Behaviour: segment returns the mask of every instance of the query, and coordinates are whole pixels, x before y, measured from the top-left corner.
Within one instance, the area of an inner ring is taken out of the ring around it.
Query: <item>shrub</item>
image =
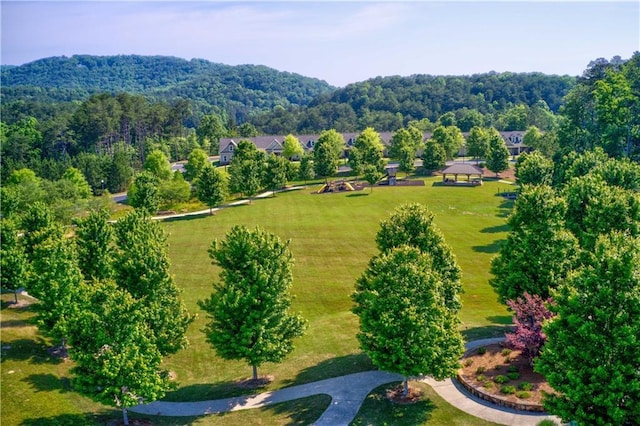
[[[484,382],[483,385],[486,389],[490,389],[494,387],[494,383],[490,381],[488,381],[488,380]]]
[[[511,354],[512,350],[507,348],[506,348],[502,350],[501,353],[502,356],[507,357]]]
[[[516,366],[514,365],[507,367],[507,372],[512,373],[520,371],[518,370],[520,369]]]
[[[478,381],[483,382],[487,380],[487,377],[484,375],[481,374],[476,377],[476,378]]]
[[[473,360],[469,358],[464,361],[464,366],[466,366],[467,367],[472,365],[473,364]]]
[[[481,366],[477,368],[476,371],[477,374],[481,374],[485,372],[486,370],[487,369],[483,366]]]
[[[538,423],[537,426],[557,426],[557,425],[554,421],[549,419],[545,419]]]
[[[527,382],[523,382],[518,385],[518,389],[521,390],[525,391],[529,391],[533,390],[534,387],[533,384]]]
[[[507,377],[512,380],[517,380],[520,376],[520,374],[516,372],[510,372],[512,373],[507,373]]]
[[[506,383],[510,381],[510,378],[506,376],[502,375],[498,375],[494,377],[493,381],[499,384],[503,384]]]
[[[531,396],[530,392],[526,391],[518,391],[517,393],[516,391],[516,396],[521,399],[527,399],[531,397]]]
[[[505,385],[500,388],[500,392],[507,395],[514,394],[516,391],[515,387],[510,385]]]
[[[486,347],[480,347],[477,349],[477,353],[481,355],[486,353]]]

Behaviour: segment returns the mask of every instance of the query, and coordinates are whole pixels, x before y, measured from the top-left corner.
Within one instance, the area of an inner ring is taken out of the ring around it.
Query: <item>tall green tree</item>
[[[299,175],[298,178],[306,183],[309,180],[313,179],[315,176],[314,169],[312,161],[312,155],[303,155],[300,161]]]
[[[580,178],[573,178],[566,187],[564,192],[567,202],[567,208],[566,219],[567,227],[578,239],[582,247],[588,250],[592,249],[600,234],[606,234],[614,230],[626,232],[633,236],[640,235],[640,194],[615,186],[608,185],[599,176],[590,174]]]
[[[206,166],[210,164],[209,158],[206,152],[200,148],[196,148],[190,152],[187,163],[185,165],[185,179],[191,182],[195,179]]]
[[[350,151],[349,162],[356,175],[362,174],[369,165],[371,170],[375,168],[381,174],[384,170],[383,152],[384,148],[379,133],[369,127],[362,131],[357,137],[354,146]]]
[[[393,134],[389,148],[389,156],[390,158],[399,162],[399,170],[409,174],[415,170],[415,161],[418,149],[420,148],[423,142],[423,133],[414,127],[400,129]]]
[[[553,161],[547,158],[538,151],[535,151],[529,154],[525,153],[519,156],[515,166],[515,175],[519,184],[523,185],[527,184],[540,185],[550,185],[552,182],[554,167]]]
[[[574,421],[579,425],[634,424],[640,416],[640,388],[639,384],[640,348],[640,245],[640,240],[618,232],[598,237],[591,261],[569,276],[568,280],[554,293],[555,305],[550,309],[558,315],[543,326],[547,341],[535,366],[536,370],[542,373],[556,392],[545,396],[544,405],[546,410],[561,417],[565,421]]]
[[[228,168],[230,179],[230,191],[233,193],[242,193],[250,199],[257,194],[262,187],[265,160],[264,153],[259,151],[254,144],[249,141],[240,141],[236,149],[232,160]]]
[[[428,140],[425,145],[421,158],[423,162],[423,168],[430,172],[440,169],[444,167],[446,163],[446,153],[443,147],[434,140]]]
[[[440,230],[434,222],[434,215],[425,206],[415,203],[408,203],[400,206],[393,211],[389,218],[382,221],[376,237],[376,243],[379,250],[384,253],[394,248],[406,245],[414,247],[431,256],[433,269],[441,275],[444,301],[446,306],[454,312],[461,308],[460,295],[462,291],[461,272],[451,248],[447,244]]]
[[[277,156],[274,154],[270,154],[267,159],[265,170],[263,176],[263,187],[271,189],[273,198],[275,196],[276,190],[283,188],[287,183],[287,171],[289,162],[284,156]]]
[[[578,265],[580,249],[577,239],[566,229],[565,217],[567,208],[565,200],[556,194],[553,189],[545,185],[524,185],[521,190],[508,223],[511,230],[505,242],[501,247],[498,255],[492,259],[490,284],[496,291],[502,303],[522,297],[525,292],[547,299],[551,294],[553,289],[557,288],[570,271]]]
[[[435,128],[430,139],[433,140],[444,148],[447,160],[453,160],[458,154],[460,149],[464,143],[464,138],[459,128],[454,125],[446,126],[440,125]]]
[[[484,159],[488,156],[489,148],[489,139],[486,130],[480,127],[475,126],[471,128],[466,139],[467,153],[470,156],[476,159],[477,164],[480,158]]]
[[[132,149],[122,144],[118,144],[115,150],[110,164],[108,170],[108,175],[106,181],[108,190],[112,193],[116,193],[124,191],[127,189],[133,176],[132,158]]]
[[[147,211],[149,214],[153,214],[157,212],[160,203],[159,190],[160,181],[156,175],[148,171],[143,171],[137,174],[127,194],[127,200],[128,204],[135,208]]]
[[[26,286],[26,282],[28,275],[29,266],[24,249],[19,240],[18,229],[15,223],[11,220],[3,217],[0,221],[0,278],[1,282],[0,286],[5,289],[14,291],[15,301],[17,304],[17,290]]]
[[[226,135],[227,131],[223,123],[223,120],[218,115],[212,114],[204,116],[200,122],[196,130],[196,134],[201,147],[213,155],[216,155],[219,151],[219,140]]]
[[[78,256],[78,265],[86,281],[99,280],[105,280],[111,277],[113,272],[112,265],[114,260],[113,233],[113,228],[108,222],[110,215],[109,210],[103,209],[102,210],[92,211],[87,217],[74,219],[76,241]]]
[[[292,282],[292,256],[287,243],[283,242],[275,235],[258,228],[251,230],[242,226],[234,226],[223,241],[214,240],[209,250],[213,263],[221,268],[220,282],[214,285],[214,291],[208,299],[199,302],[200,307],[206,312],[210,321],[205,330],[207,340],[222,358],[244,360],[253,367],[253,380],[258,379],[257,368],[265,362],[281,362],[293,349],[293,339],[302,335],[308,323],[298,315],[289,313],[291,298],[289,292]]]
[[[160,182],[158,186],[158,192],[159,204],[161,208],[169,208],[188,201],[191,196],[191,186],[184,178],[183,174],[179,171],[174,171],[171,179]]]
[[[118,221],[115,227],[116,244],[114,268],[114,278],[119,287],[127,291],[135,300],[140,302],[140,309],[148,326],[154,344],[163,356],[174,353],[188,345],[185,333],[187,328],[194,318],[187,311],[180,297],[180,291],[176,285],[169,270],[169,261],[167,253],[167,236],[159,223],[150,219],[144,212],[134,211]]]
[[[508,169],[509,167],[509,152],[501,135],[496,129],[492,128],[488,130],[489,144],[489,149],[486,161],[486,167],[498,175],[499,173]]]
[[[159,181],[164,181],[170,179],[173,173],[171,167],[169,160],[165,154],[160,150],[156,149],[149,153],[146,158],[143,167],[143,169],[151,173],[157,177]]]
[[[283,144],[283,151],[282,156],[286,159],[298,158],[299,160],[303,156],[304,150],[300,142],[296,137],[289,133],[284,139]]]
[[[78,199],[85,199],[89,198],[92,194],[92,190],[85,177],[80,170],[74,167],[70,167],[63,173],[62,179],[69,181],[73,185],[74,191]]]
[[[195,181],[196,191],[199,200],[205,203],[210,209],[210,214],[213,214],[213,209],[214,207],[223,203],[228,195],[229,179],[227,175],[221,170],[209,165],[203,168]]]
[[[336,173],[340,156],[344,147],[344,140],[341,134],[334,129],[322,131],[314,147],[313,155],[314,163],[313,161],[315,175],[320,178],[324,178],[326,183],[328,178]]]
[[[360,319],[360,330],[357,336],[362,349],[370,357],[375,367],[404,375],[404,394],[408,394],[408,376],[429,375],[439,380],[454,376],[459,367],[458,361],[464,350],[464,342],[459,330],[459,321],[456,311],[449,310],[444,295],[446,291],[440,274],[428,254],[414,247],[400,245],[372,259],[367,269],[357,282],[352,298],[355,303],[353,311]]]
[[[124,425],[129,425],[127,409],[132,406],[153,401],[162,398],[167,391],[175,387],[167,371],[162,368],[162,355],[155,343],[153,330],[149,328],[142,303],[134,298],[125,289],[118,287],[113,281],[97,281],[86,293],[86,299],[70,327],[70,356],[74,362],[72,383],[73,389],[95,401],[122,409]]]

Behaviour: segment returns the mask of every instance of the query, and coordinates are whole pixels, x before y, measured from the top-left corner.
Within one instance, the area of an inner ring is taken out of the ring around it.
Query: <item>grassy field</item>
[[[405,202],[419,202],[427,205],[456,255],[463,272],[464,295],[461,316],[464,334],[469,340],[500,335],[511,319],[488,284],[490,258],[498,252],[499,242],[507,236],[505,221],[512,204],[495,194],[506,185],[487,181],[484,186],[472,188],[438,187],[436,178],[428,178],[425,186],[377,188],[370,194],[366,191],[336,194],[312,194],[312,188],[280,194],[276,197],[254,200],[252,204],[225,209],[214,215],[164,221],[164,225],[169,234],[169,253],[176,282],[184,290],[183,297],[190,310],[199,315],[188,331],[190,347],[166,360],[166,367],[175,372],[179,387],[165,398],[174,401],[203,400],[239,395],[248,391],[234,385],[236,381],[251,376],[250,367],[241,362],[224,361],[215,356],[201,331],[207,319],[197,306],[197,301],[209,295],[219,272],[211,264],[207,250],[212,241],[223,237],[233,225],[261,226],[290,241],[295,260],[293,293],[295,297],[293,309],[300,312],[311,323],[306,336],[296,341],[296,349],[283,364],[261,366],[258,373],[272,375],[274,380],[264,391],[373,368],[367,358],[359,351],[356,339],[357,319],[350,311],[351,303],[349,296],[356,280],[376,251],[374,239],[381,220],[387,217],[395,207]],[[2,312],[2,424],[91,424],[119,415],[68,390],[69,363],[57,363],[46,354],[45,344],[33,328],[24,324],[30,314],[25,310],[4,308]],[[292,402],[277,408],[190,419],[153,419],[154,424],[222,424],[226,422],[252,424],[305,424],[314,420],[328,403],[319,397],[314,399],[305,415],[300,416],[300,405]],[[432,392],[428,394],[428,414],[424,414],[424,424],[443,424],[453,408],[434,396]],[[419,419],[423,408],[416,406],[409,409]],[[374,408],[363,408],[362,424],[367,424],[367,413]],[[463,424],[485,424],[463,416]],[[4,295],[2,300],[10,300],[13,295]]]

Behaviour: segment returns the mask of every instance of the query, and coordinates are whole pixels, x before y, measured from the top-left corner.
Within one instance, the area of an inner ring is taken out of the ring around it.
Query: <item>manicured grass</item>
[[[267,364],[259,368],[259,374],[273,374],[274,380],[264,391],[370,369],[372,365],[360,351],[355,337],[358,327],[357,317],[350,312],[354,283],[376,251],[374,238],[381,220],[387,218],[393,209],[404,202],[421,202],[435,214],[435,220],[455,253],[463,272],[464,295],[461,315],[464,335],[471,339],[498,335],[511,318],[488,284],[490,259],[497,253],[499,241],[506,237],[505,219],[512,205],[496,194],[500,184],[494,181],[475,188],[437,186],[438,178],[427,178],[425,186],[407,187],[376,187],[371,194],[367,191],[336,194],[311,194],[318,187],[278,194],[275,198],[258,199],[247,205],[225,209],[213,215],[164,221],[164,225],[169,234],[169,253],[176,282],[184,291],[183,297],[188,308],[199,316],[188,331],[190,347],[167,359],[166,366],[176,374],[179,389],[167,395],[166,400],[179,401],[215,399],[248,393],[234,383],[251,375],[251,368],[244,363],[219,359],[201,332],[207,319],[197,306],[197,301],[208,297],[219,272],[211,263],[206,251],[213,240],[222,238],[233,225],[261,226],[285,239],[289,239],[295,260],[293,293],[294,297],[293,309],[308,319],[310,325],[306,335],[296,341],[296,350],[282,364]],[[119,417],[118,413],[95,404],[69,391],[65,381],[58,378],[69,377],[69,363],[35,362],[28,352],[36,349],[15,350],[13,345],[9,351],[3,351],[2,372],[2,417],[9,424],[37,424],[26,420],[73,416],[90,421],[98,416]],[[36,345],[41,354],[44,347],[35,330],[22,323],[30,313],[2,309],[2,345],[22,340],[25,346]],[[281,424],[271,409],[243,412],[240,422],[252,424]],[[45,374],[49,380],[39,389],[28,377]],[[203,424],[214,424],[212,418],[203,417],[192,421]],[[282,410],[294,413],[292,402]],[[449,407],[445,402],[433,403],[440,407]]]
[[[494,423],[485,421],[470,415],[448,404],[427,384],[419,382],[410,383],[411,388],[420,390],[423,394],[418,401],[410,404],[400,404],[392,402],[386,396],[387,390],[398,386],[400,382],[380,386],[368,395],[355,419],[350,425],[354,426],[377,425],[417,425],[421,424],[451,426],[463,426],[467,425],[482,426],[497,425]]]

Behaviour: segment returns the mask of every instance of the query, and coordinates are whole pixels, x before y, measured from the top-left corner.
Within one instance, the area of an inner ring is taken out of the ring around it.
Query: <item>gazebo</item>
[[[442,170],[442,181],[444,185],[474,186],[482,185],[482,169],[471,164],[463,163],[456,163],[450,166],[449,166]],[[466,180],[459,180],[459,176],[466,176]]]

